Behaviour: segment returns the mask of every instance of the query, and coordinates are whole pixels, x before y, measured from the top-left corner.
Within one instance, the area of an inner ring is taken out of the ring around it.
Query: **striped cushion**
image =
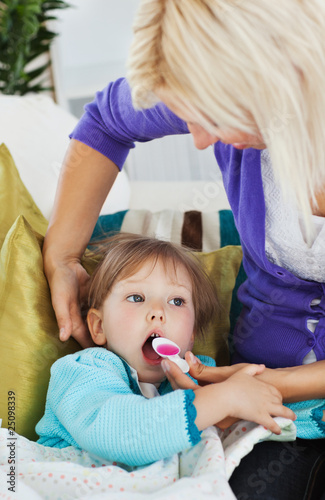
[[[102,216],[100,216],[92,236],[92,240],[97,240],[106,237],[111,233],[120,231],[141,234],[167,240],[176,243],[185,245],[194,250],[208,252],[215,250],[228,245],[240,245],[240,241],[238,233],[234,223],[234,219],[231,210],[222,210],[218,212],[204,212],[194,211],[182,212],[170,210],[165,210],[158,212],[151,212],[148,210],[127,210],[118,213]]]

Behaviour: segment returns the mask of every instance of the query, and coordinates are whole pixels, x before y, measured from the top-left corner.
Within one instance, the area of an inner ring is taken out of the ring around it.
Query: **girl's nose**
[[[160,306],[156,305],[156,306],[151,307],[149,311],[148,310],[147,318],[149,322],[153,322],[155,321],[160,322],[164,322],[165,320],[165,314],[163,308]]]

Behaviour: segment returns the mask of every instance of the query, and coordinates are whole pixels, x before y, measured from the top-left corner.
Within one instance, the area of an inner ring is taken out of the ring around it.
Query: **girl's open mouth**
[[[154,338],[160,337],[160,335],[156,333],[152,333],[147,339],[144,343],[142,347],[142,351],[146,361],[151,362],[151,364],[156,364],[160,363],[162,359],[155,351],[152,346],[152,342]]]

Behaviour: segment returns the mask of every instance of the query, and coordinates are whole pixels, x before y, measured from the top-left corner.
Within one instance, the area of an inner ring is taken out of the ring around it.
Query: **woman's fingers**
[[[53,307],[55,311],[60,333],[60,341],[67,341],[72,336],[83,348],[92,346],[94,345],[92,341],[86,324],[82,318],[77,300],[77,299],[72,296],[60,294],[58,298],[53,293]]]
[[[212,383],[219,382],[225,379],[225,377],[221,376],[220,369],[213,367],[209,367],[201,363],[201,362],[192,352],[188,351],[185,355],[185,358],[190,368],[189,373],[192,377],[198,381],[199,385],[203,386]]]
[[[67,341],[71,336],[83,347],[89,347],[94,345],[91,338],[86,324],[81,315],[80,304],[86,299],[89,277],[84,268],[78,262],[70,265],[65,265],[57,268],[51,279],[51,288],[52,302],[58,324],[60,335],[60,341]]]
[[[265,365],[250,364],[244,363],[229,366],[217,367],[205,366],[192,352],[188,351],[184,356],[190,367],[190,371],[189,372],[192,377],[197,380],[200,386],[203,386],[212,383],[216,383],[224,381],[239,371],[244,369],[246,374],[253,376],[261,374],[265,369]]]
[[[197,389],[197,384],[186,375],[181,370],[176,364],[166,359],[164,359],[161,364],[165,374],[174,390],[179,389]]]
[[[52,304],[55,312],[60,334],[60,341],[66,341],[71,336],[73,329],[73,322],[71,316],[71,312],[72,305],[77,299],[77,292],[74,293],[74,287],[69,284],[66,280],[58,279],[56,275],[52,281],[52,291],[51,296],[52,300]]]

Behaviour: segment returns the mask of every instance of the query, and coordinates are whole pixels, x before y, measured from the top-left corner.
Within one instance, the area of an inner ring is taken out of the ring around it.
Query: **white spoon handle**
[[[176,364],[181,369],[183,373],[187,373],[189,370],[189,366],[185,359],[179,358],[181,357],[177,354],[178,355],[168,356],[168,359]]]

